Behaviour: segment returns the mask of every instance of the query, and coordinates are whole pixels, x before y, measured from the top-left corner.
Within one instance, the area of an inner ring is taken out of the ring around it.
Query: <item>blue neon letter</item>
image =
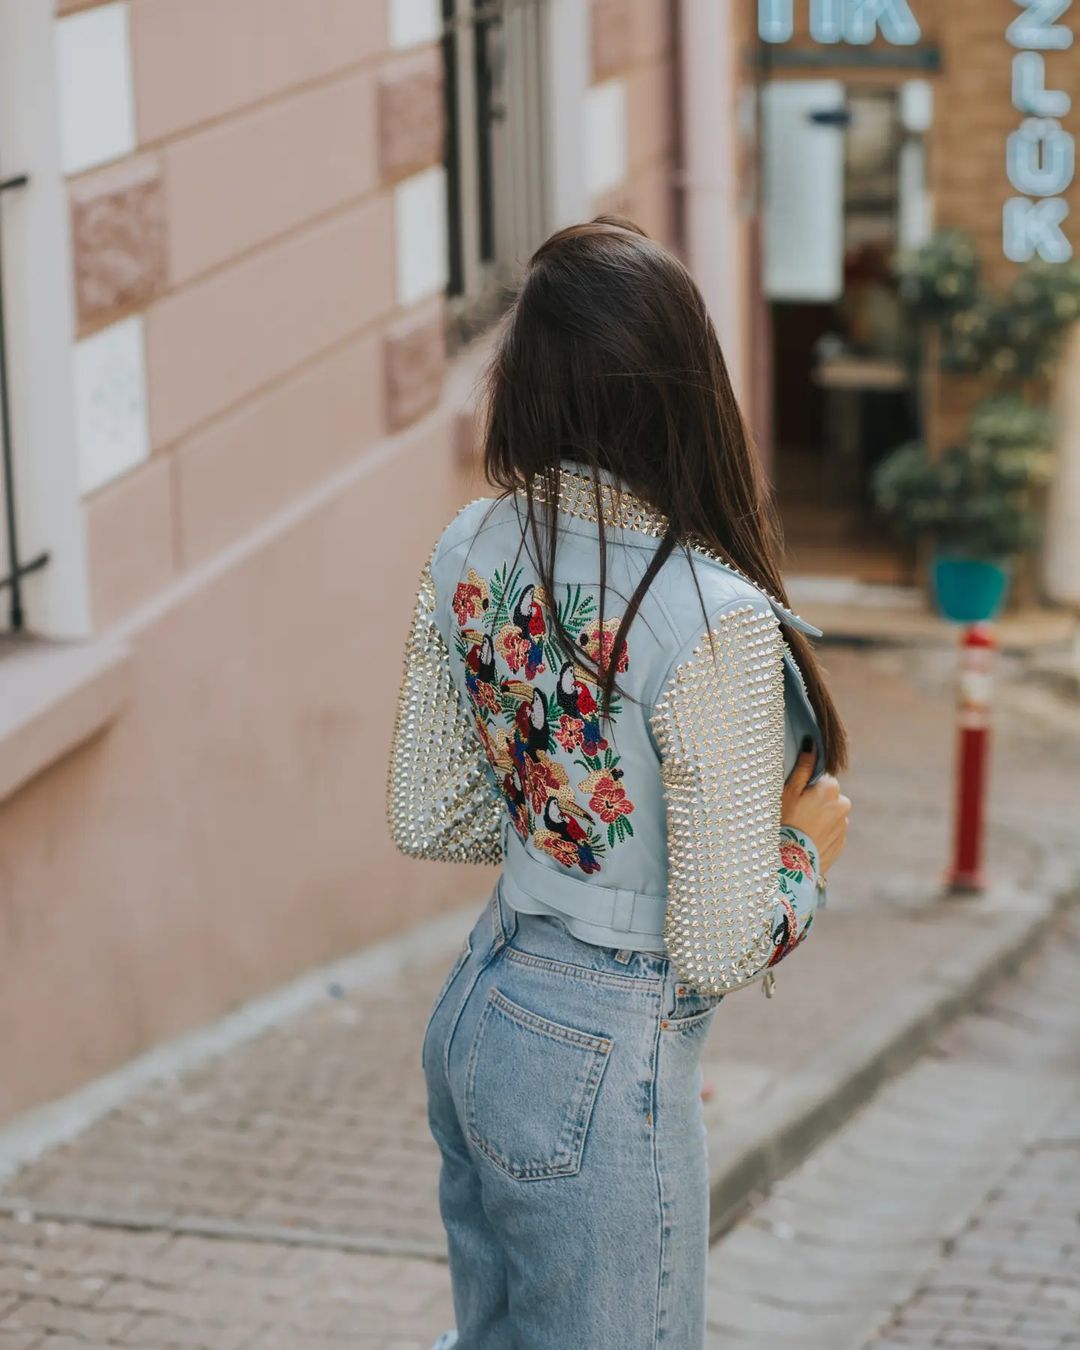
[[[1072,0],[1013,0],[1027,12],[1013,20],[1007,30],[1007,38],[1015,47],[1041,50],[1063,50],[1072,46],[1073,36],[1070,30],[1057,22],[1071,7]]]

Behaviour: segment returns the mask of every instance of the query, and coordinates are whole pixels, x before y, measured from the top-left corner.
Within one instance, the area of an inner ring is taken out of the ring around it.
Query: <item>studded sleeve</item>
[[[778,622],[771,611],[745,602],[722,611],[698,646],[672,670],[652,713],[653,732],[660,754],[666,803],[669,874],[665,937],[671,962],[688,983],[706,993],[723,994],[759,978],[801,942],[811,927],[817,903],[817,855],[809,837],[779,823],[784,775],[784,699],[783,646]]]
[[[436,597],[430,561],[423,570],[406,648],[390,758],[387,802],[389,830],[397,847],[406,855],[433,860],[478,863],[501,862],[502,805],[493,791],[485,759],[451,675],[448,649],[436,621]]]

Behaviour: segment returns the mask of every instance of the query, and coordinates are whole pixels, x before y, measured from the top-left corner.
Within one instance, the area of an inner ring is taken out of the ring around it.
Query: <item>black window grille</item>
[[[0,170],[0,501],[3,507],[2,519],[3,553],[0,557],[0,593],[6,592],[7,603],[4,616],[8,631],[17,632],[25,627],[25,614],[22,582],[25,577],[46,565],[49,556],[46,551],[28,559],[21,557],[18,531],[7,339],[5,315],[3,235],[3,203],[8,192],[28,187],[29,179],[25,173],[4,178]]]
[[[453,327],[464,337],[481,325],[504,304],[507,283],[544,237],[548,229],[544,78],[544,33],[546,0],[442,0],[444,80],[447,128],[445,153],[448,221],[448,289]]]

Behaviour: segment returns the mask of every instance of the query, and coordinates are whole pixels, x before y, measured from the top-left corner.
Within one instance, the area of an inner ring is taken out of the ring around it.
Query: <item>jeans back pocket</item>
[[[611,1040],[570,1028],[525,1009],[492,987],[476,1028],[465,1077],[464,1098],[467,1131],[472,1144],[505,1173],[519,1181],[572,1175],[580,1171],[590,1120],[612,1045]]]

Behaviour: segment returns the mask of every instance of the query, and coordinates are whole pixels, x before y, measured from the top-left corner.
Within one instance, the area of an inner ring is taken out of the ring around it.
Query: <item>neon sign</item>
[[[1013,0],[1025,11],[1008,26],[1007,39],[1016,50],[1012,71],[1012,104],[1026,118],[1007,139],[1006,166],[1010,183],[1018,194],[1005,203],[1003,214],[1003,248],[1010,260],[1023,263],[1037,256],[1050,263],[1064,263],[1072,257],[1072,247],[1062,228],[1070,210],[1063,196],[1075,178],[1075,137],[1060,124],[1071,109],[1069,94],[1047,87],[1045,51],[1064,51],[1074,43],[1072,31],[1058,21],[1070,10],[1073,0]]]
[[[892,45],[914,45],[922,39],[921,29],[907,0],[809,0],[809,29],[813,41],[824,44],[846,43],[857,45],[869,45],[879,35]],[[758,0],[759,34],[764,42],[780,44],[790,41],[794,33],[795,0]]]

